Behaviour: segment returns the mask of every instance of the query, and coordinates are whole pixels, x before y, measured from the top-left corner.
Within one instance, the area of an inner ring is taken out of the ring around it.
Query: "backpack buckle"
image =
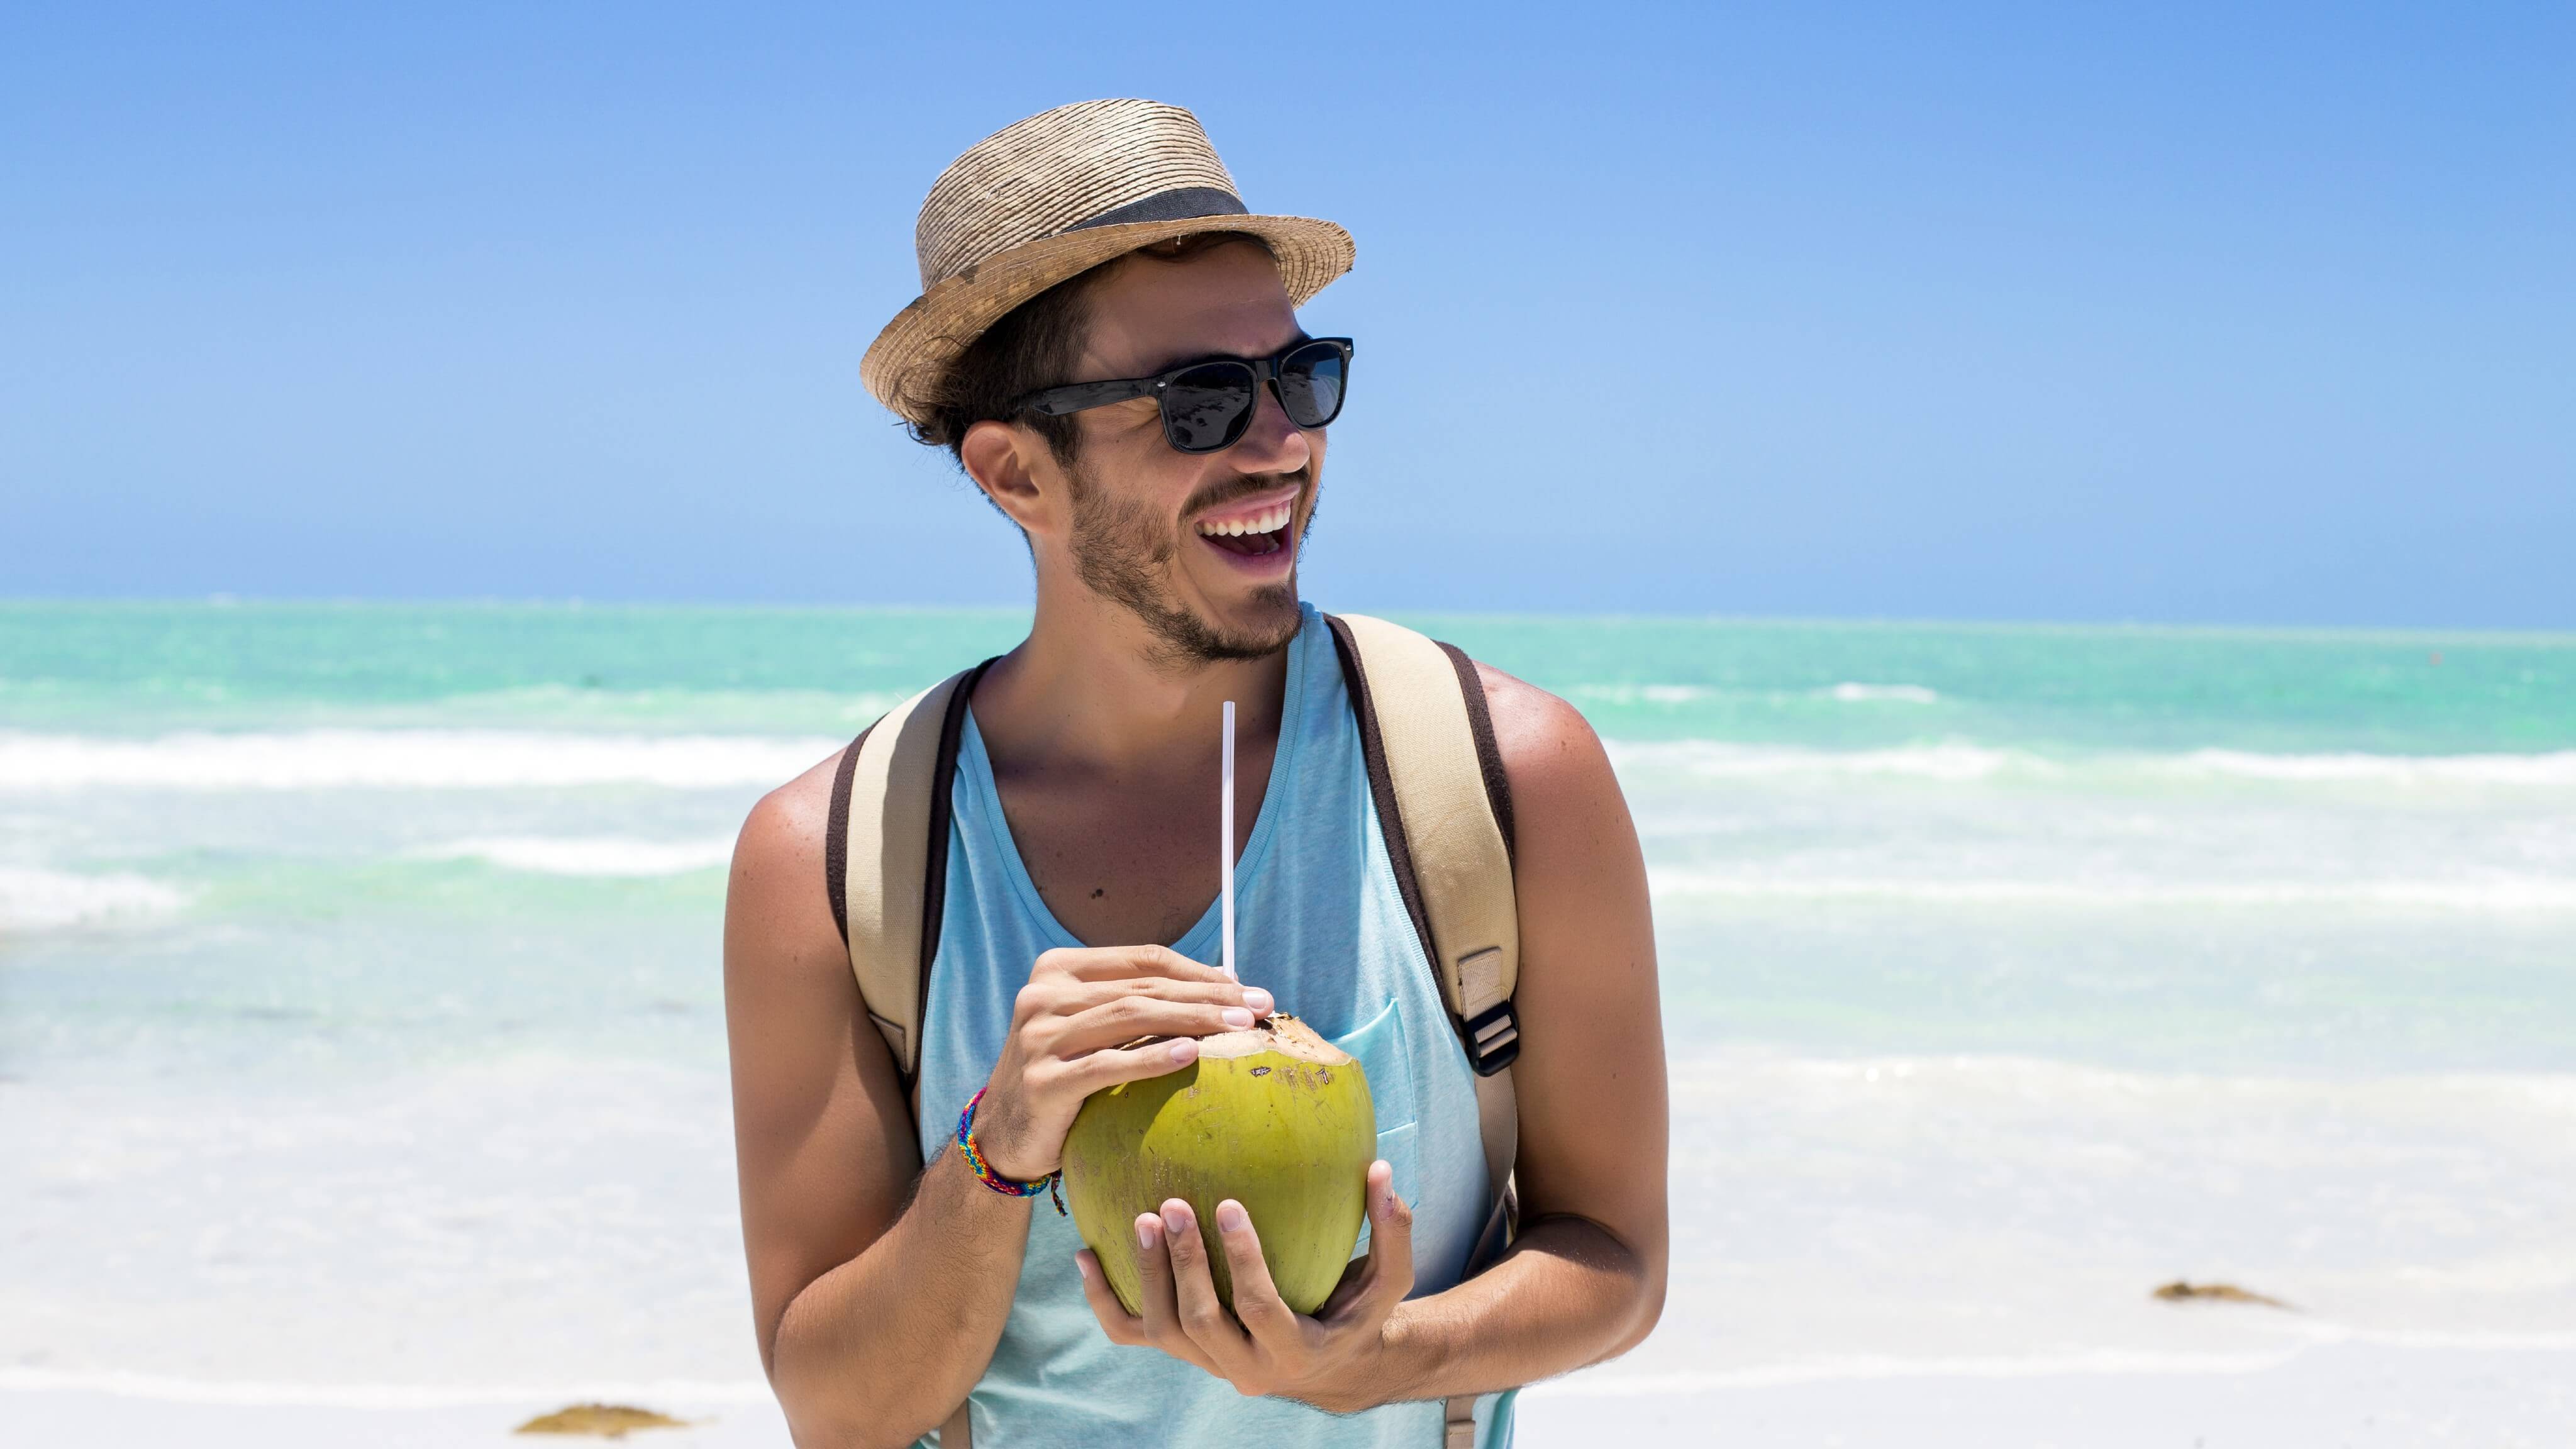
[[[1511,1001],[1507,998],[1467,1021],[1465,1034],[1472,1066],[1479,1076],[1490,1077],[1510,1066],[1518,1056],[1520,1034]]]

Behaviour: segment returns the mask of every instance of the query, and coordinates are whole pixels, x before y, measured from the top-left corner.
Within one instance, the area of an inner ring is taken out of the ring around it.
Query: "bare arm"
[[[763,800],[746,822],[735,852],[726,917],[725,973],[741,1204],[760,1352],[799,1443],[906,1444],[943,1420],[986,1363],[1009,1308],[1025,1239],[1028,1206],[985,1190],[951,1164],[925,1175],[891,1052],[866,1017],[822,886],[822,842],[832,761]],[[861,1311],[869,1303],[905,1306],[901,1313]]]
[[[1523,1045],[1515,1067],[1522,1233],[1499,1263],[1452,1290],[1410,1302],[1410,1214],[1394,1196],[1384,1168],[1372,1168],[1368,1194],[1374,1249],[1366,1266],[1309,1320],[1278,1303],[1260,1259],[1256,1228],[1219,1205],[1220,1233],[1234,1277],[1239,1324],[1217,1306],[1202,1244],[1185,1202],[1166,1203],[1164,1224],[1142,1218],[1139,1230],[1167,1248],[1145,1254],[1145,1313],[1128,1317],[1089,1263],[1082,1264],[1089,1301],[1114,1341],[1152,1344],[1231,1380],[1242,1392],[1291,1396],[1337,1412],[1500,1389],[1556,1375],[1621,1353],[1641,1341],[1661,1314],[1667,1261],[1667,1103],[1651,918],[1642,855],[1605,751],[1577,712],[1553,697],[1489,668],[1483,674],[1514,803],[1521,966],[1515,998]]]
[[[742,1213],[760,1353],[798,1443],[906,1445],[941,1422],[983,1373],[1010,1309],[1026,1239],[1030,1201],[996,1194],[975,1181],[956,1152],[943,1152],[924,1170],[895,1061],[864,1011],[823,886],[823,844],[833,760],[762,800],[744,826],[734,858],[725,929],[725,977]],[[1052,1171],[1074,1108],[1097,1086],[1168,1072],[1195,1053],[1195,1037],[1231,1027],[1223,1012],[1246,1009],[1246,992],[1210,969],[1155,948],[1050,952],[1034,964],[977,1125],[995,1170],[1028,1180]],[[1106,1049],[1149,1033],[1190,1038],[1131,1051]]]

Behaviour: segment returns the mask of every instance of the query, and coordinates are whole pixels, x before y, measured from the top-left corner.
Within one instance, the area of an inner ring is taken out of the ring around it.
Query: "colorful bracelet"
[[[979,1089],[961,1113],[956,1131],[955,1140],[976,1179],[994,1192],[1013,1197],[1032,1197],[1043,1189],[1049,1193],[1060,1216],[1067,1214],[1058,1185],[1061,1172],[1051,1172],[1040,1179],[1024,1182],[1004,1177],[992,1169],[975,1142],[972,1127],[974,1117],[987,1089]]]

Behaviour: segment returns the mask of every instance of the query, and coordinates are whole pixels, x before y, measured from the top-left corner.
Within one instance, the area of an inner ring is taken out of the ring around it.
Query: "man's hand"
[[[997,1174],[1027,1182],[1057,1171],[1065,1138],[1083,1101],[1093,1092],[1121,1083],[1166,1075],[1196,1060],[1199,1037],[1249,1027],[1274,1007],[1270,992],[1243,986],[1223,973],[1159,946],[1052,949],[1040,955],[1015,1003],[1012,1026],[978,1112],[975,1135],[987,1162]]]
[[[1411,1211],[1393,1191],[1391,1166],[1379,1160],[1366,1175],[1372,1252],[1350,1268],[1314,1318],[1298,1315],[1279,1298],[1248,1215],[1232,1198],[1218,1204],[1217,1223],[1234,1284],[1234,1314],[1230,1317],[1217,1298],[1203,1240],[1189,1204],[1177,1198],[1136,1219],[1142,1283],[1142,1317],[1126,1314],[1089,1249],[1076,1254],[1087,1300],[1113,1343],[1153,1346],[1229,1381],[1242,1395],[1290,1397],[1332,1412],[1354,1412],[1376,1404],[1374,1364],[1385,1349],[1385,1325],[1414,1282],[1410,1243]]]

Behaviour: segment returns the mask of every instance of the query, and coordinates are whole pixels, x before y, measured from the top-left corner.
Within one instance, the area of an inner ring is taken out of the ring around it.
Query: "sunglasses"
[[[1030,393],[1012,404],[1010,412],[1059,416],[1148,396],[1156,399],[1167,441],[1180,453],[1211,453],[1234,446],[1247,430],[1265,382],[1275,391],[1288,418],[1301,429],[1317,429],[1330,424],[1342,409],[1353,345],[1349,337],[1302,340],[1267,358],[1213,358],[1187,364],[1156,376],[1063,385]]]

